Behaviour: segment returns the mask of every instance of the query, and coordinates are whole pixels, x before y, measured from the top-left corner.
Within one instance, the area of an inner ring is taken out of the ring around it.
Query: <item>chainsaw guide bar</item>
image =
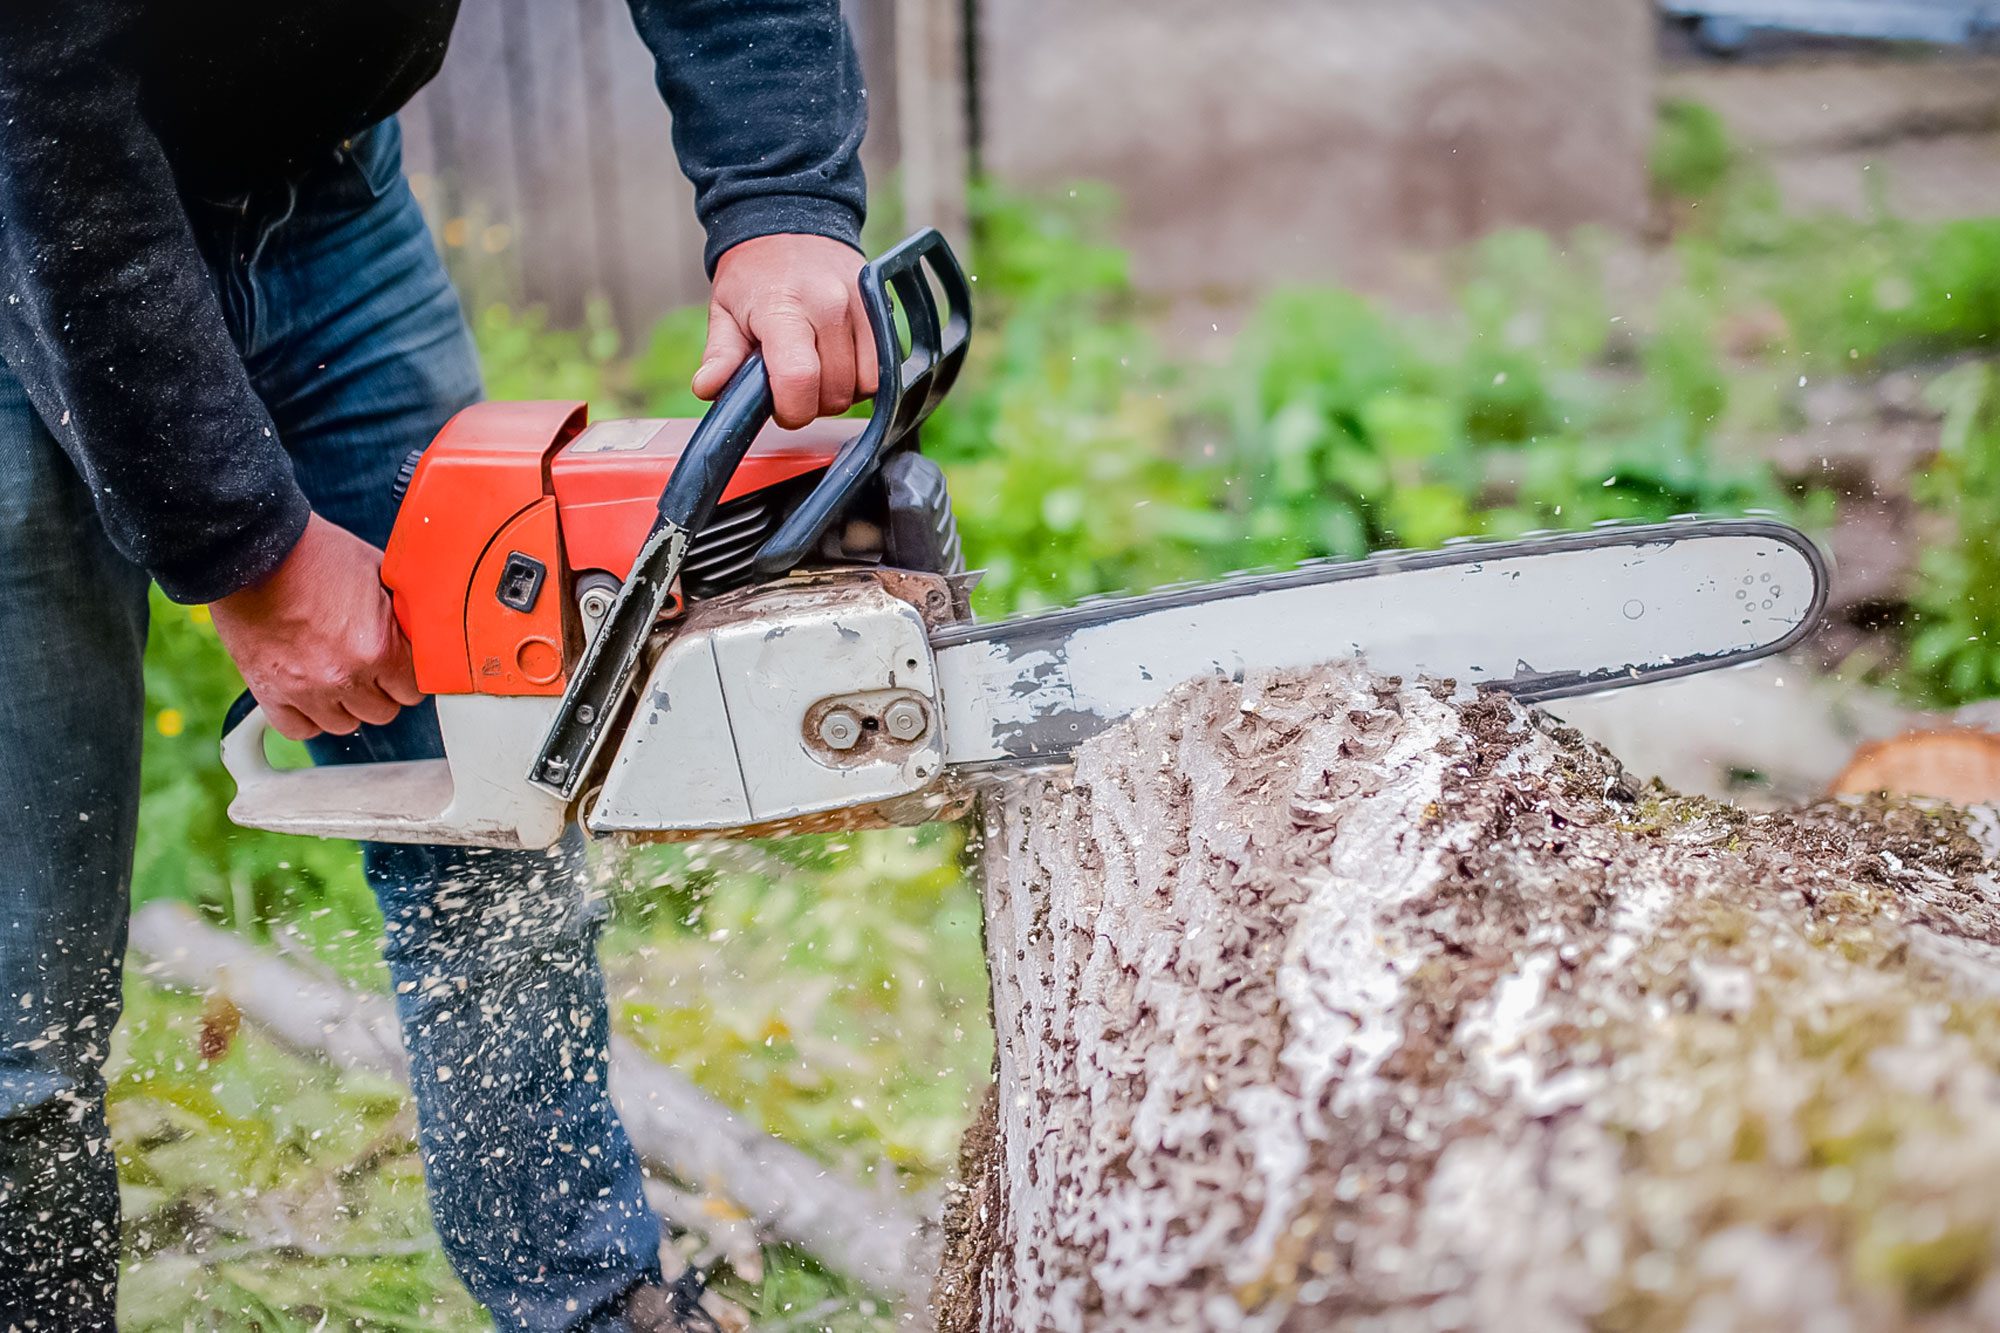
[[[1432,551],[1395,551],[1111,598],[990,624],[957,625],[933,636],[946,705],[947,758],[952,765],[1058,762],[1083,741],[1187,679],[1358,658],[1386,673],[1447,679],[1540,701],[1643,684],[1757,660],[1793,646],[1816,625],[1827,596],[1827,562],[1810,539],[1774,519],[1686,519],[1651,525],[1616,525],[1509,540],[1469,540]]]

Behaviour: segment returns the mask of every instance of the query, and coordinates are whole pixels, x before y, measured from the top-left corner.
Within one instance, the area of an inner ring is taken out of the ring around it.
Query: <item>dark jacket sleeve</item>
[[[705,261],[712,276],[719,255],[742,240],[781,232],[828,236],[859,248],[866,189],[858,153],[866,125],[866,97],[855,50],[837,0],[629,0],[637,26],[656,57],[659,87],[673,117],[674,144],[684,171],[696,188],[696,212],[707,233]]]
[[[181,602],[209,601],[256,581],[283,561],[306,524],[308,507],[270,420],[233,345],[162,148],[142,114],[137,80],[127,60],[137,6],[122,0],[7,0],[0,4],[0,353],[86,481],[111,541]]]

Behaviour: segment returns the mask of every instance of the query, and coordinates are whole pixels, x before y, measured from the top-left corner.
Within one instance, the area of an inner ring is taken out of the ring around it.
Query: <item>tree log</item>
[[[1861,746],[1829,787],[1832,794],[1873,794],[1926,796],[1957,803],[1989,805],[2000,800],[2000,736],[1989,731],[1956,728],[1918,730]]]
[[[612,1037],[610,1086],[614,1103],[640,1156],[650,1166],[744,1210],[763,1236],[799,1246],[852,1280],[918,1306],[931,1280],[926,1228],[903,1201],[859,1183],[757,1129],[622,1037]],[[336,1066],[407,1082],[407,1065],[392,1001],[285,961],[235,934],[209,925],[180,903],[155,902],[133,914],[130,945],[147,960],[141,972],[158,981],[221,994],[280,1045],[325,1059]],[[699,1228],[700,1218],[682,1219]]]
[[[1039,775],[985,803],[986,924],[998,1037],[995,1096],[967,1141],[935,1303],[945,1330],[994,1330],[1967,1328],[2000,1326],[2000,902],[1989,860],[2000,824],[1989,810],[1841,801],[1758,815],[1632,782],[1606,752],[1515,702],[1335,668],[1192,685],[1083,748],[1073,770]]]

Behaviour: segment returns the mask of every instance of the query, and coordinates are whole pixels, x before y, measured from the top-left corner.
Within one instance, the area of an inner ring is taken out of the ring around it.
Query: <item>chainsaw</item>
[[[677,839],[916,824],[961,813],[980,773],[1066,760],[1078,745],[1187,680],[1360,657],[1380,672],[1447,678],[1537,701],[1652,682],[1759,659],[1791,647],[1812,629],[1826,601],[1826,563],[1810,539],[1770,518],[1695,519],[1478,541],[1233,576],[985,623],[968,614],[969,577],[942,470],[919,450],[919,431],[963,366],[971,333],[969,284],[941,235],[925,230],[866,265],[859,280],[882,374],[870,419],[776,429],[762,359],[752,355],[700,420],[590,420],[579,402],[484,403],[461,412],[399,474],[400,506],[381,570],[423,690],[436,698],[443,758],[290,770],[269,761],[262,711],[251,706],[224,734],[222,756],[238,787],[229,815],[244,827],[344,838],[532,849],[554,845],[574,822],[595,836]]]

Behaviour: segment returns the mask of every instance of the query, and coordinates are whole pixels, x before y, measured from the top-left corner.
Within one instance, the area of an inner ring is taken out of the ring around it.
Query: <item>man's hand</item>
[[[211,604],[212,619],[225,645],[272,726],[287,737],[301,741],[323,732],[347,735],[363,723],[388,723],[403,706],[420,702],[409,647],[396,622],[389,597],[380,582],[381,552],[338,526],[315,515],[285,562],[262,581]]]
[[[724,252],[717,264],[704,359],[691,384],[695,395],[713,401],[754,347],[762,352],[772,385],[775,419],[781,426],[798,429],[820,416],[837,415],[876,391],[877,368],[873,336],[860,299],[857,279],[863,257],[842,242],[818,236],[783,234],[745,240]]]

